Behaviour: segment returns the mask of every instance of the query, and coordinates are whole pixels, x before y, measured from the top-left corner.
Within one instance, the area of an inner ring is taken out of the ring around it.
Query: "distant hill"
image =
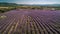
[[[31,4],[33,5],[29,4],[18,4],[21,6],[43,6],[54,7],[60,7],[60,4]]]
[[[60,7],[60,4],[34,4],[30,6],[47,6],[56,7]],[[29,6],[29,5],[28,4],[28,6]]]
[[[15,3],[10,3],[4,2],[0,2],[0,6],[17,6],[17,4]]]
[[[47,6],[56,7],[60,7],[60,4],[31,4],[33,5],[29,4],[22,4],[10,3],[4,2],[0,2],[0,6]]]
[[[60,4],[46,4],[41,6],[51,6],[56,7],[60,7]]]

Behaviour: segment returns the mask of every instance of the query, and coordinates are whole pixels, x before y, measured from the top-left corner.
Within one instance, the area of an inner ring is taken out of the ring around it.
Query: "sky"
[[[23,4],[60,4],[60,0],[0,0],[0,2],[7,2],[12,3]]]

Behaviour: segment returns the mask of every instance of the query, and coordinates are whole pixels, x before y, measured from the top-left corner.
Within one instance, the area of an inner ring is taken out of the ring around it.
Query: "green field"
[[[20,9],[34,9],[45,10],[60,10],[60,7],[53,7],[41,6],[13,6],[15,7],[11,6],[6,6],[8,7],[4,6],[6,7],[0,6],[0,13],[3,13],[11,10]]]
[[[15,9],[15,7],[0,7],[0,13],[2,13]]]

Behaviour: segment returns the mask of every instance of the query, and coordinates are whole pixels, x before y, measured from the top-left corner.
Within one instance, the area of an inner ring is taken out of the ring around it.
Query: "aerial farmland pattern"
[[[37,10],[25,9],[22,9],[18,10],[14,10],[1,14],[0,15],[0,34],[60,34],[60,10],[53,10],[55,11],[47,10]],[[4,18],[4,16],[5,16],[5,17]]]

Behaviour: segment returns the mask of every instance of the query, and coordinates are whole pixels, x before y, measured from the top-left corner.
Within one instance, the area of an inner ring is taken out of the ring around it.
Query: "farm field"
[[[19,10],[18,8],[17,10],[13,10],[8,12],[6,12],[2,14],[0,14],[0,34],[60,34],[60,10],[51,10],[53,11],[49,10],[39,10],[25,9],[21,9]]]

